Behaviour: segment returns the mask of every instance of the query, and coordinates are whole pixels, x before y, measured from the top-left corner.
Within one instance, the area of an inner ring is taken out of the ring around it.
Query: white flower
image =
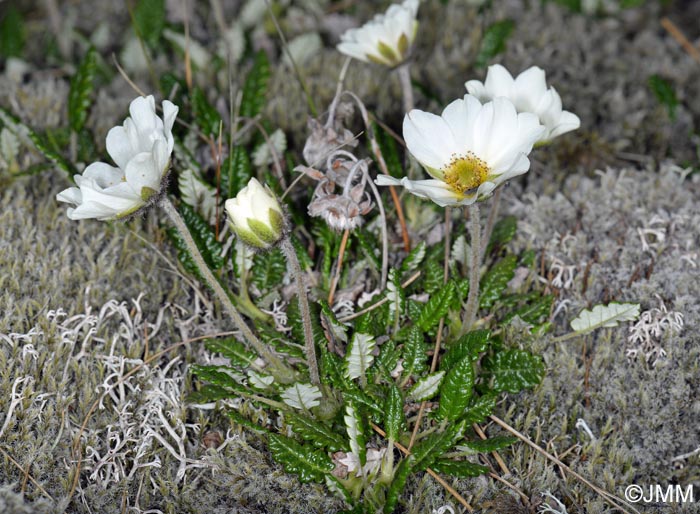
[[[367,62],[373,62],[393,67],[403,62],[407,57],[416,35],[418,24],[416,17],[419,4],[419,0],[406,0],[401,4],[392,4],[385,14],[379,14],[361,27],[348,30],[341,37],[341,41],[337,47],[340,52],[354,58]]]
[[[380,174],[375,181],[378,185],[401,185],[417,196],[430,199],[441,206],[468,205],[488,197],[500,184],[513,177],[527,172],[531,164],[527,156],[545,129],[538,121],[537,116],[531,113],[517,113],[512,103],[507,98],[498,98],[482,105],[474,96],[465,95],[463,99],[458,99],[449,104],[440,116],[414,109],[404,117],[403,134],[408,149],[434,179],[426,180],[410,180],[404,176],[401,180]]]
[[[171,131],[179,108],[165,99],[162,105],[164,116],[162,120],[156,113],[154,97],[139,97],[132,101],[129,108],[130,116],[126,118],[123,125],[111,128],[106,139],[107,151],[118,167],[101,162],[90,164],[81,175],[73,176],[77,187],[68,188],[57,195],[56,199],[76,206],[67,210],[68,217],[73,220],[93,218],[107,220],[122,218],[140,209],[161,190],[163,178],[167,172],[174,142]]]
[[[562,103],[559,95],[553,87],[547,88],[545,73],[541,68],[534,66],[522,72],[514,79],[510,73],[500,64],[489,66],[486,78],[484,83],[477,80],[470,80],[464,84],[470,94],[476,96],[482,103],[501,96],[509,98],[514,104],[519,113],[526,112],[534,113],[547,129],[538,142],[543,143],[550,141],[561,134],[580,128],[580,119],[573,113],[562,110]]]
[[[231,227],[244,242],[256,248],[267,249],[280,240],[284,232],[284,217],[281,207],[273,194],[267,187],[263,187],[257,179],[251,178],[247,186],[240,191],[235,198],[226,200],[225,207]]]

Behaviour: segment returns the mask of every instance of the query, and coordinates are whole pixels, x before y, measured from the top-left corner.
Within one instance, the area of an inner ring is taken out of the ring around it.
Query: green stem
[[[470,330],[475,321],[478,309],[479,299],[479,285],[481,261],[481,237],[480,212],[478,204],[475,202],[469,206],[470,222],[470,236],[471,256],[468,299],[461,332],[463,334]]]
[[[264,359],[269,363],[272,368],[271,372],[276,379],[283,383],[289,383],[294,380],[295,372],[281,361],[252,331],[241,316],[225,291],[204,260],[187,226],[175,207],[166,195],[160,203],[179,232],[188,248],[190,254],[194,260],[203,277],[243,335],[246,342]]]
[[[313,336],[310,310],[303,273],[295,250],[288,235],[281,240],[281,247],[290,265],[290,270],[298,288],[298,300],[305,340],[305,351],[309,368],[311,383],[315,385],[320,385],[320,380]]]

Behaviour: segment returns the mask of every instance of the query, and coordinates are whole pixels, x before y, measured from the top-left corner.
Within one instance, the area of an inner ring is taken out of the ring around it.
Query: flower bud
[[[283,237],[285,230],[285,218],[279,203],[270,189],[260,184],[257,179],[251,178],[247,186],[240,190],[235,198],[228,199],[225,203],[225,208],[231,228],[247,244],[258,249],[267,249],[274,245]]]

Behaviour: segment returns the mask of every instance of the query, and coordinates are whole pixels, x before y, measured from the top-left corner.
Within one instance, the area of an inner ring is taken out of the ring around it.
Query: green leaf
[[[507,41],[512,32],[515,27],[514,21],[507,19],[493,23],[486,29],[482,38],[481,45],[475,61],[475,68],[485,68],[494,57],[505,50]]]
[[[363,378],[374,359],[373,351],[376,343],[373,336],[368,334],[354,333],[346,354],[345,363],[345,376],[350,379]]]
[[[383,407],[383,403],[370,394],[362,390],[353,383],[344,384],[343,391],[343,399],[347,402],[351,402],[358,407],[364,407],[372,412],[372,417],[380,422],[383,418],[384,414]]]
[[[447,373],[440,387],[440,400],[437,415],[439,419],[444,419],[453,422],[461,417],[472,396],[475,378],[475,375],[471,356],[468,355],[453,365]]]
[[[466,461],[456,461],[445,459],[439,459],[432,464],[431,468],[438,473],[460,478],[467,478],[480,476],[489,472],[489,468],[485,466]]]
[[[395,510],[400,494],[405,490],[406,482],[415,464],[415,458],[411,455],[400,462],[395,471],[391,485],[390,485],[386,495],[386,499],[383,510],[384,514],[392,514]]]
[[[252,175],[252,165],[248,154],[245,148],[239,145],[233,147],[230,155],[225,159],[222,167],[221,184],[221,190],[222,194],[226,199],[236,197],[239,191],[247,185]]]
[[[512,240],[515,235],[517,228],[517,218],[514,216],[507,216],[495,223],[493,230],[488,246],[487,252],[490,252],[493,247],[499,246],[503,246]]]
[[[191,365],[189,370],[201,379],[209,382],[217,386],[227,389],[232,392],[237,392],[247,394],[248,392],[247,388],[239,382],[239,380],[233,376],[237,374],[232,369],[225,366],[213,366]],[[242,380],[242,376],[238,378]]]
[[[228,337],[221,339],[211,339],[205,340],[206,347],[209,351],[221,354],[230,360],[232,365],[237,366],[246,367],[257,358],[256,354],[247,350],[243,344],[234,337]]]
[[[295,441],[289,438],[275,434],[270,434],[269,439],[269,448],[275,461],[283,465],[286,472],[297,474],[301,482],[321,482],[326,474],[330,473],[334,468],[334,464],[325,452],[321,451],[315,451],[299,444]]]
[[[215,136],[219,134],[220,124],[222,120],[218,112],[208,101],[204,93],[200,87],[196,86],[192,89],[191,99],[191,103],[194,116],[197,124],[205,135],[211,136]]]
[[[427,400],[433,397],[437,394],[440,385],[445,375],[445,371],[439,371],[434,373],[427,375],[419,380],[408,392],[408,397],[415,401],[422,401]]]
[[[218,270],[223,266],[224,262],[222,255],[222,245],[216,239],[214,232],[207,222],[190,206],[185,203],[181,203],[179,211],[183,219],[189,230],[191,235],[205,262],[212,270]],[[189,251],[185,245],[177,246],[181,253],[186,252],[189,257]],[[182,258],[180,254],[181,260],[185,265],[185,261]]]
[[[139,0],[133,12],[133,17],[134,27],[137,33],[145,42],[151,46],[155,46],[161,37],[165,24],[165,0]]]
[[[403,277],[415,271],[424,259],[426,254],[427,245],[425,241],[420,241],[410,252],[403,261],[400,268],[401,276]]]
[[[504,391],[516,393],[539,384],[544,375],[545,367],[541,358],[523,350],[513,349],[504,352],[500,352],[493,356],[486,357],[482,362],[482,368],[491,381],[490,385],[491,389],[497,392]]]
[[[14,6],[10,6],[7,10],[4,16],[0,22],[0,54],[3,58],[14,57],[21,57],[25,40],[25,34],[23,18],[19,10]]]
[[[249,73],[243,87],[240,110],[240,116],[248,118],[252,118],[258,115],[262,110],[265,105],[269,79],[271,74],[269,61],[264,51],[262,49],[257,53],[253,67]]]
[[[394,340],[391,339],[384,342],[381,346],[379,355],[375,360],[373,369],[383,372],[384,375],[388,381],[392,379],[390,375],[395,368],[402,353],[400,349],[398,349]]]
[[[523,321],[535,325],[540,323],[543,317],[548,317],[550,313],[552,304],[554,300],[554,295],[544,295],[539,297],[534,301],[530,301],[521,307],[514,311],[504,318],[504,323],[508,323],[510,321],[516,316],[520,317]]]
[[[366,229],[362,228],[353,230],[352,234],[357,240],[366,257],[368,258],[372,265],[374,270],[378,270],[382,267],[379,258],[375,252],[380,246]]]
[[[491,334],[489,330],[481,329],[468,332],[450,345],[440,361],[440,369],[447,371],[451,369],[456,363],[466,357],[470,357],[472,361],[476,360],[488,347],[490,340]]]
[[[392,268],[389,272],[385,296],[388,300],[389,311],[394,319],[395,326],[398,331],[400,318],[403,316],[406,299],[405,293],[400,282],[400,275],[398,270]]]
[[[206,384],[197,391],[190,393],[187,397],[186,402],[189,404],[204,404],[238,396],[234,393],[233,393],[227,388],[218,385]]]
[[[348,327],[338,321],[335,314],[325,300],[319,300],[318,303],[321,311],[320,315],[321,325],[326,333],[328,340],[333,341],[337,344],[343,343],[347,343],[348,339],[347,333]]]
[[[281,397],[284,403],[296,409],[302,409],[309,410],[319,405],[319,401],[322,397],[322,393],[318,387],[314,385],[301,383],[297,382],[288,387],[282,392]]]
[[[22,141],[30,140],[41,154],[58,168],[67,173],[72,177],[77,171],[74,166],[67,161],[62,155],[52,148],[48,141],[5,109],[0,106],[0,121],[14,134]]]
[[[457,440],[462,436],[465,425],[462,421],[461,423],[450,424],[444,431],[431,434],[419,443],[414,446],[412,453],[416,460],[414,471],[422,471],[429,467],[448,450],[452,447]]]
[[[607,305],[597,305],[591,310],[583,310],[578,317],[571,321],[571,326],[574,331],[580,334],[586,334],[598,328],[607,328],[616,327],[621,321],[633,321],[639,316],[640,310],[640,304],[626,303],[623,304],[614,302]]]
[[[513,278],[517,262],[516,256],[511,254],[505,257],[493,265],[484,276],[481,281],[480,307],[489,309],[500,298],[509,281]]]
[[[416,322],[421,329],[426,332],[438,324],[439,320],[446,314],[454,298],[455,292],[455,287],[454,282],[450,281],[442,288],[432,295],[429,300],[423,308],[419,317]]]
[[[648,85],[660,103],[665,106],[672,121],[675,120],[676,109],[679,103],[679,102],[672,84],[667,80],[658,75],[654,74],[648,78]]]
[[[266,252],[259,252],[255,254],[253,258],[252,277],[252,282],[260,291],[264,293],[281,283],[287,270],[287,264],[283,253],[279,248],[275,248]]]
[[[227,411],[227,415],[236,423],[249,429],[257,433],[263,434],[267,434],[270,432],[258,424],[244,417],[241,413],[234,409]]]
[[[403,375],[407,377],[411,375],[421,375],[428,370],[427,357],[427,352],[428,348],[424,340],[423,332],[416,326],[411,326],[408,331],[408,336],[404,344],[404,349],[403,351],[404,361],[403,365],[404,369]]]
[[[345,426],[348,437],[351,452],[357,456],[362,467],[366,462],[366,430],[364,426],[363,419],[358,414],[357,410],[352,402],[346,402],[346,413],[344,417]]]
[[[90,47],[77,70],[71,80],[68,101],[68,115],[71,128],[76,132],[80,132],[84,126],[88,115],[89,109],[93,102],[91,98],[94,88],[94,79],[97,68],[97,54],[94,48]]]
[[[444,287],[444,268],[443,264],[444,248],[444,244],[438,244],[429,248],[425,264],[423,264],[422,269],[424,278],[422,282],[424,292],[431,295],[436,291]]]
[[[406,427],[404,411],[403,410],[404,401],[400,391],[395,384],[390,384],[388,394],[385,403],[385,409],[384,428],[386,432],[386,438],[392,441],[398,441],[401,433]]]
[[[319,448],[324,448],[332,452],[343,450],[347,449],[347,442],[336,432],[329,427],[318,421],[312,418],[299,413],[289,412],[285,414],[285,418],[292,427],[294,432],[306,441]]]
[[[497,395],[496,393],[489,392],[477,398],[472,397],[472,400],[465,410],[463,414],[462,418],[466,425],[470,425],[483,422],[493,411],[495,407]]]

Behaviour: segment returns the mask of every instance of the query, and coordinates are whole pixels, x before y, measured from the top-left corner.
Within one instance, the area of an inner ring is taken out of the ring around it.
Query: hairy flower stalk
[[[271,374],[282,383],[291,383],[295,377],[295,372],[278,357],[253,333],[235,307],[227,294],[204,260],[184,221],[167,196],[161,200],[160,204],[164,209],[184,240],[189,252],[206,281],[236,325],[243,335],[246,342],[265,360],[271,365]]]
[[[310,310],[301,267],[288,234],[288,222],[277,199],[270,189],[260,184],[257,179],[251,178],[247,186],[240,191],[235,198],[228,199],[225,203],[225,209],[227,213],[230,226],[241,240],[253,248],[259,250],[268,250],[279,243],[290,265],[290,270],[298,288],[298,298],[304,333],[307,362],[312,383],[319,386],[320,381],[311,324]]]
[[[303,273],[297,255],[290,238],[287,236],[281,240],[281,247],[290,265],[290,271],[295,280],[298,290],[298,301],[305,339],[305,351],[309,368],[311,383],[315,385],[320,385],[320,380],[314,340],[311,321],[311,315]]]
[[[469,206],[470,224],[470,234],[471,256],[469,280],[469,288],[467,304],[465,311],[461,332],[463,334],[470,330],[475,321],[479,303],[479,288],[480,270],[482,258],[480,235],[481,228],[480,223],[480,211],[478,203],[474,203]]]

